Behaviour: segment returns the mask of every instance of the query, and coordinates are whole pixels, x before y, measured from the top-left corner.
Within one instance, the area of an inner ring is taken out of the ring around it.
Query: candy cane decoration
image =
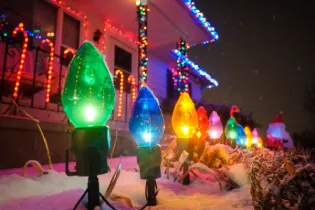
[[[132,85],[131,86],[132,90],[131,89],[132,95],[132,104],[134,103],[136,96],[136,86],[135,79],[133,75],[130,75],[128,78],[128,83]]]
[[[75,52],[73,49],[69,48],[67,48],[66,50],[65,48],[63,55],[64,53],[64,58],[66,58],[68,53],[72,53],[74,56]]]
[[[21,74],[24,67],[25,61],[26,53],[28,42],[28,35],[26,31],[24,29],[24,25],[25,24],[21,23],[14,29],[13,34],[14,38],[19,30],[20,31],[23,33],[24,39],[22,50],[20,58],[20,62],[17,74],[16,79],[13,96],[14,99],[17,99],[18,95],[19,88],[20,84]]]
[[[50,49],[49,59],[48,68],[48,77],[46,89],[46,103],[49,103],[50,101],[51,85],[52,74],[53,68],[54,52],[54,48],[53,43],[48,39],[46,39],[41,42],[41,47],[42,49],[45,43],[49,45]]]
[[[118,109],[117,117],[119,118],[121,117],[122,109],[122,103],[123,91],[123,87],[124,75],[122,71],[120,70],[116,70],[115,75],[116,75],[116,79],[117,79],[119,74],[120,74],[120,78],[119,91]]]

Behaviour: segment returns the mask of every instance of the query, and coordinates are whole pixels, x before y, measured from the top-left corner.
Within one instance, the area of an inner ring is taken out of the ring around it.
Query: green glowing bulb
[[[72,124],[76,127],[104,126],[110,117],[115,105],[115,92],[112,77],[102,55],[91,42],[85,42],[79,49],[73,58],[68,68],[68,72],[61,98],[62,104],[65,112]]]
[[[238,129],[237,125],[238,127],[236,120],[235,121],[234,117],[230,117],[226,124],[225,129],[225,134],[227,138],[227,139],[236,140],[238,136]]]

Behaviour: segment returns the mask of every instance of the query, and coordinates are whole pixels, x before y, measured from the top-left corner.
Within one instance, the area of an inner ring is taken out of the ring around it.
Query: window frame
[[[61,47],[72,49],[72,50],[77,51],[77,49],[73,49],[73,48],[68,46],[65,44],[63,44],[62,38],[63,28],[64,20],[63,22],[64,16],[64,14],[66,14],[80,22],[79,39],[78,48],[79,48],[83,41],[84,37],[83,38],[84,32],[84,18],[77,16],[71,13],[62,7],[62,6],[55,2],[47,1],[49,0],[43,0],[57,7],[57,15],[56,26],[55,43],[55,53],[59,55],[61,55]]]

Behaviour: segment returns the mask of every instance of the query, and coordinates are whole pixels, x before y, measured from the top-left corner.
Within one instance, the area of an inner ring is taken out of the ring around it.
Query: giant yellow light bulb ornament
[[[189,153],[190,158],[192,159],[194,146],[193,141],[193,137],[196,129],[198,125],[198,115],[195,106],[188,93],[184,92],[180,96],[174,108],[172,116],[172,126],[177,137],[177,143],[179,150],[179,152],[186,151]],[[189,173],[183,178],[183,184],[186,185],[190,184]],[[183,173],[185,174],[188,169],[188,165],[186,161],[183,165]]]
[[[178,138],[185,138],[185,139],[193,137],[195,130],[198,124],[198,115],[195,106],[188,93],[184,92],[180,96],[174,108],[172,116],[172,126],[174,130],[174,131]]]

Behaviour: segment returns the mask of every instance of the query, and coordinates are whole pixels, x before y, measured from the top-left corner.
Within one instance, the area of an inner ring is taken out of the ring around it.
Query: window
[[[49,38],[54,44],[55,42],[56,26],[58,8],[55,6],[43,0],[35,0],[34,3],[34,7],[33,24],[32,28],[34,32],[35,32],[39,35]],[[40,46],[41,42],[41,40],[34,38],[33,39],[33,46],[38,47]],[[49,46],[47,50],[46,48],[44,49],[49,51]]]
[[[118,69],[122,71],[124,76],[123,87],[124,87],[123,91],[127,93],[131,93],[131,86],[128,82],[128,78],[130,75],[132,71],[132,54],[117,46],[115,46],[115,59],[114,63],[115,67],[115,73]],[[115,77],[115,81],[114,81],[116,90],[117,89],[118,91],[120,87],[120,75],[117,75],[117,77]]]
[[[80,30],[81,22],[73,17],[65,13],[64,14],[63,18],[62,35],[62,45],[60,49],[60,56],[62,57],[61,61],[62,65],[68,66],[71,61],[71,60],[74,55],[70,52],[65,56],[64,55],[64,51],[68,48],[74,49],[78,49],[79,48],[80,36]]]
[[[62,40],[62,45],[68,47],[75,49],[78,49],[80,37],[80,26],[81,22],[73,17],[65,13],[64,14],[63,21]]]
[[[122,69],[127,72],[131,73],[132,67],[132,57],[131,53],[128,52],[121,48],[117,46],[115,46],[115,66]]]
[[[171,70],[167,70],[167,98],[178,98],[179,96],[179,91],[175,88],[173,78],[173,74]],[[190,82],[188,85],[189,89],[189,93],[192,98],[192,86]]]

